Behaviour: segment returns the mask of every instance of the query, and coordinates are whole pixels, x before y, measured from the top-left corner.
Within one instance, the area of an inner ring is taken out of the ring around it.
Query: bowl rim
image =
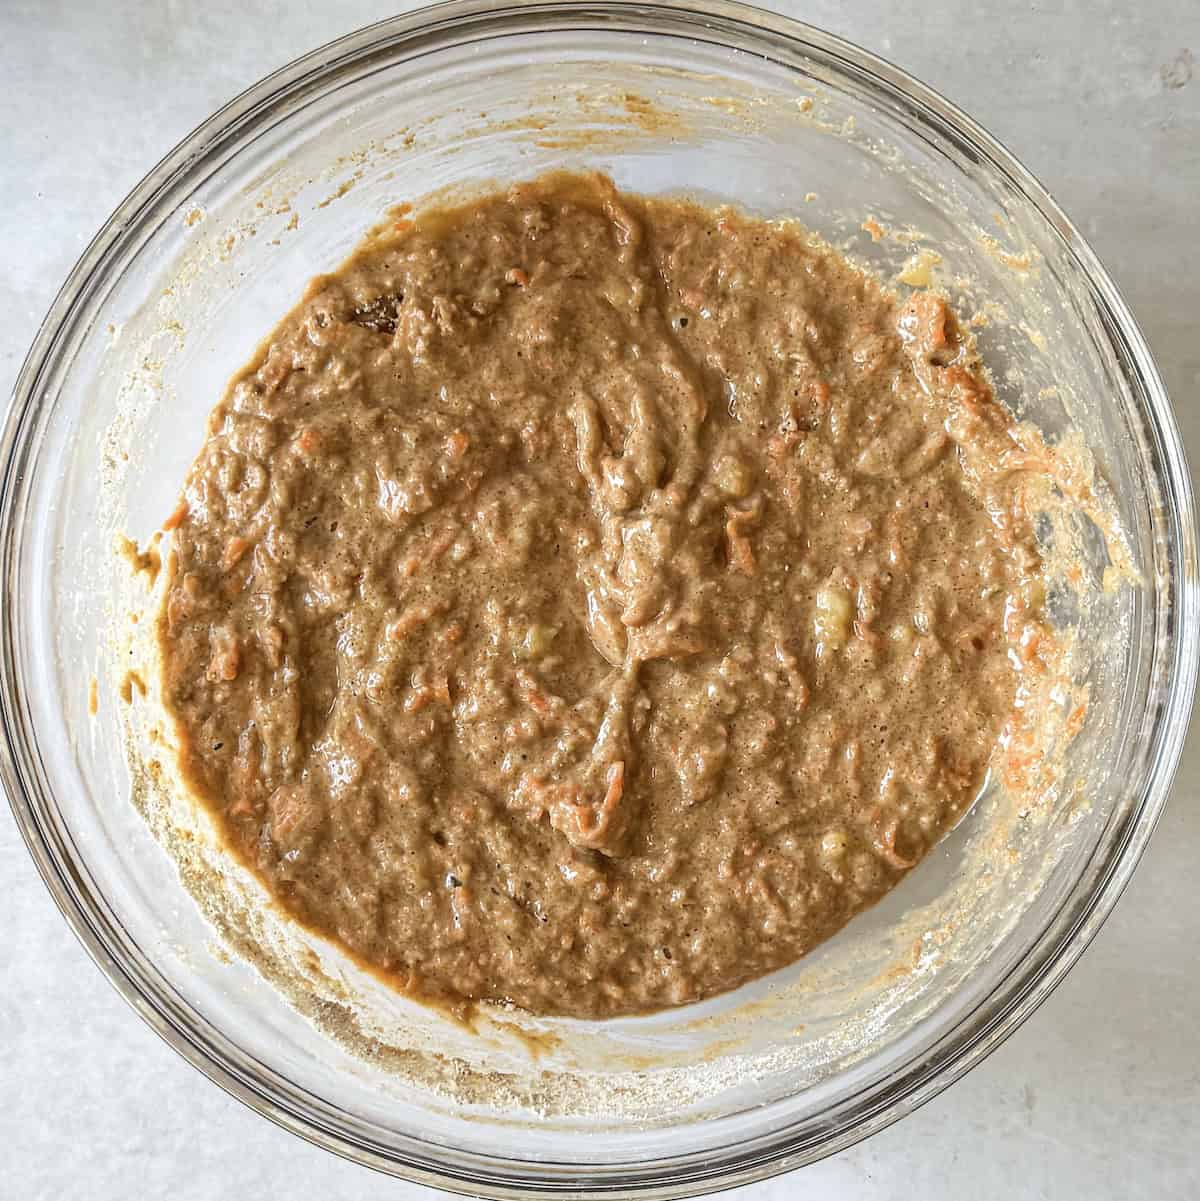
[[[1103,872],[1066,923],[1057,913],[1024,963],[1004,974],[988,997],[1003,1002],[981,1015],[982,1003],[938,1040],[919,1065],[873,1093],[868,1104],[818,1139],[800,1140],[777,1131],[766,1149],[754,1142],[690,1164],[661,1160],[648,1171],[623,1165],[535,1165],[527,1161],[489,1159],[487,1174],[464,1165],[447,1166],[447,1154],[407,1155],[346,1134],[306,1113],[301,1089],[268,1088],[245,1067],[245,1057],[216,1030],[161,992],[125,947],[112,917],[60,851],[61,837],[42,814],[29,773],[17,682],[14,621],[5,616],[0,634],[0,777],[22,836],[52,898],[85,949],[123,998],[166,1043],[223,1089],[274,1123],[348,1159],[433,1187],[482,1190],[502,1198],[569,1190],[573,1196],[682,1196],[750,1183],[837,1152],[869,1136],[930,1100],[996,1049],[1052,992],[1094,937],[1128,883],[1167,800],[1186,734],[1200,657],[1196,514],[1186,454],[1164,385],[1133,315],[1094,252],[1043,186],[1003,145],[943,96],[879,56],[813,26],[731,0],[514,0],[496,6],[485,0],[449,0],[364,27],[304,54],[246,89],[186,136],[125,197],[86,248],[53,301],[18,374],[0,435],[0,516],[9,517],[17,501],[47,378],[109,267],[136,240],[142,218],[195,185],[195,175],[220,149],[233,149],[244,131],[371,56],[433,41],[446,46],[467,30],[515,33],[535,18],[601,22],[624,30],[634,21],[677,35],[680,25],[834,58],[875,87],[913,106],[942,133],[964,144],[1028,200],[1078,263],[1149,399],[1148,430],[1163,471],[1176,571],[1172,578],[1173,655],[1166,667],[1167,698],[1154,732],[1153,769]],[[6,614],[15,611],[18,523],[6,520],[0,526],[0,567]]]

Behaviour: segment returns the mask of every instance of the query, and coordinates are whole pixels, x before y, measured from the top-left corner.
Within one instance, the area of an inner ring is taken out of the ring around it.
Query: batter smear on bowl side
[[[175,722],[184,776],[283,908],[417,996],[446,1002],[509,1001],[535,1013],[606,1018],[705,999],[796,960],[897,884],[972,803],[1012,719],[1024,672],[1042,672],[1053,645],[1042,623],[1043,571],[1020,479],[1038,466],[989,388],[973,348],[943,299],[928,291],[900,298],[796,227],[678,201],[621,194],[602,176],[551,175],[463,205],[405,218],[368,240],[337,273],[317,278],[218,404],[175,513],[160,622],[164,701]]]

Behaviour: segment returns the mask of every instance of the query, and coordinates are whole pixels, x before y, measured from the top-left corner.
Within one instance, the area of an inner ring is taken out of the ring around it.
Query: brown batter
[[[973,801],[1012,707],[1018,671],[1038,656],[1041,563],[1012,478],[1021,451],[945,301],[923,292],[902,301],[799,230],[678,202],[621,195],[604,178],[551,176],[452,210],[427,214],[370,240],[337,274],[317,279],[218,405],[176,514],[161,630],[165,700],[179,727],[184,770],[235,847],[289,912],[425,998],[508,1000],[535,1012],[601,1017],[697,1001],[793,961],[895,885]]]

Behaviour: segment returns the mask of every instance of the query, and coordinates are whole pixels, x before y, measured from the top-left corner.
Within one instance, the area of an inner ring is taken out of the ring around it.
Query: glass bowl
[[[1076,960],[1126,885],[1164,804],[1187,724],[1197,665],[1197,572],[1192,487],[1169,401],[1133,318],[1087,244],[1029,173],[969,118],[899,70],[815,28],[722,2],[486,4],[465,0],[387,21],[316,51],[261,82],[205,123],[148,175],[96,236],[54,302],[23,367],[3,430],[0,547],[3,569],[0,765],[15,815],[49,890],[94,959],[145,1021],[210,1078],[277,1123],[354,1160],[426,1183],[489,1195],[678,1196],[746,1182],[812,1161],[879,1129],[944,1089],[1024,1021]],[[598,167],[639,192],[682,190],[772,216],[793,215],[883,275],[933,279],[979,321],[979,340],[1004,401],[1053,439],[1072,438],[1125,533],[1138,577],[1106,589],[1104,540],[1081,519],[1080,539],[1091,548],[1087,604],[1063,594],[1057,608],[1080,648],[1077,677],[1092,693],[1086,722],[1038,805],[1013,815],[995,787],[896,892],[799,965],[700,1007],[605,1023],[536,1021],[497,1010],[468,1032],[379,988],[329,947],[280,924],[214,852],[156,748],[152,680],[145,671],[145,584],[112,549],[120,530],[145,543],[168,512],[222,385],[318,271],[331,269],[390,207],[560,167]],[[889,233],[875,242],[860,227],[867,216]]]

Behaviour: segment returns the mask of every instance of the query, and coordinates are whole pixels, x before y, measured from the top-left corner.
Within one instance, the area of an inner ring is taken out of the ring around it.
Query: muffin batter
[[[901,299],[796,228],[681,202],[621,195],[605,178],[556,175],[397,224],[371,238],[337,274],[318,278],[218,404],[176,513],[160,627],[164,700],[176,723],[184,772],[234,848],[293,917],[330,936],[410,993],[446,1002],[506,1000],[536,1013],[602,1018],[707,998],[795,960],[892,887],[974,800],[1012,709],[1019,671],[1039,660],[1041,564],[1014,480],[1023,454],[946,302],[926,291]]]

